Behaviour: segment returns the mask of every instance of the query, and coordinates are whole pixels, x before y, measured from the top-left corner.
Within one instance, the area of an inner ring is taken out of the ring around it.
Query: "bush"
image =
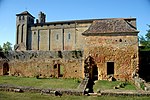
[[[79,79],[75,79],[73,80],[77,83],[81,83],[81,80]]]
[[[140,86],[144,91],[145,87],[144,83],[140,83]]]

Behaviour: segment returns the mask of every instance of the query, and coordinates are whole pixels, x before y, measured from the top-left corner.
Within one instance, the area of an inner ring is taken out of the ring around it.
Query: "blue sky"
[[[71,20],[88,19],[99,18],[97,19],[108,18],[124,18],[133,17],[137,18],[137,27],[140,32],[138,36],[143,35],[143,37],[146,33],[146,30],[148,30],[148,28],[147,24],[150,24],[150,0],[0,0],[0,45],[2,45],[7,41],[11,42],[14,45],[16,41],[16,14],[23,12],[23,11],[28,10],[33,16],[37,18],[38,13],[41,11],[45,13],[46,15],[46,19],[48,22],[53,21]]]

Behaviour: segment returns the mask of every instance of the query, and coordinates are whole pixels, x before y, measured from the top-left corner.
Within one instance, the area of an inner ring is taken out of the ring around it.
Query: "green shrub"
[[[140,86],[144,91],[145,87],[144,83],[140,83]]]

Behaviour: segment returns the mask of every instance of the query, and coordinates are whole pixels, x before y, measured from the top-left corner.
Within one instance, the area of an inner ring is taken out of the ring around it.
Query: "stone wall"
[[[98,79],[103,80],[103,79],[107,79],[109,78],[108,71],[108,63],[111,62],[115,65],[111,66],[114,66],[114,72],[112,72],[114,78],[123,80],[130,79],[131,79],[132,75],[132,74],[134,71],[138,66],[138,43],[137,36],[132,34],[133,35],[119,34],[120,33],[116,34],[110,33],[111,34],[103,33],[105,34],[100,34],[96,36],[85,36],[86,46],[85,44],[84,51],[84,58],[88,58],[89,56],[93,58],[96,65],[98,69]]]
[[[95,95],[99,96],[103,95],[106,96],[133,96],[131,97],[136,96],[150,96],[150,92],[143,91],[137,90],[139,91],[135,90],[101,90]]]
[[[83,72],[82,63],[83,65],[82,54],[84,54],[80,51],[10,51],[12,52],[8,52],[6,55],[8,62],[9,71],[9,75],[16,76],[25,76],[32,77],[36,76],[43,77],[56,77],[73,78],[82,78],[83,76]],[[2,74],[3,65],[1,62],[1,76]]]
[[[24,92],[39,93],[42,95],[44,94],[48,95],[57,96],[72,95],[74,95],[79,96],[84,95],[84,90],[72,89],[55,89],[51,88],[45,89],[40,88],[28,87],[19,86],[7,85],[0,84],[0,91],[15,92],[19,92],[20,93]]]
[[[84,43],[84,39],[82,35],[83,32],[88,29],[91,24],[90,22],[80,23],[71,22],[65,23],[61,22],[63,23],[59,23],[51,24],[53,23],[46,25],[36,25],[31,27],[32,40],[31,42],[32,46],[32,50],[49,50],[54,51],[71,50],[82,50]]]
[[[4,85],[0,84],[0,91],[15,92],[21,92],[19,93],[24,92],[39,93],[41,93],[41,95],[45,94],[48,95],[59,96],[70,95],[74,95],[79,96],[84,95],[84,91],[75,89],[51,89],[53,88],[45,89],[40,88],[26,87],[16,86],[8,85]],[[100,90],[96,93],[88,93],[88,96],[133,96],[131,97],[138,96],[150,96],[150,92],[149,91],[133,90]]]

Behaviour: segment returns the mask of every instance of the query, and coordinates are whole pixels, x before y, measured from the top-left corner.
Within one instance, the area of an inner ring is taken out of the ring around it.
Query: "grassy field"
[[[101,97],[93,96],[66,96],[58,97],[56,96],[42,95],[39,93],[22,93],[8,92],[0,91],[0,100],[78,100],[76,99],[83,100],[150,100],[150,97],[145,97],[147,96],[141,97],[134,96],[136,97],[120,96],[117,97],[113,96],[99,96]],[[6,76],[0,76],[0,84],[11,84],[19,86],[30,86],[44,88],[77,88],[77,87],[79,84],[79,80],[75,79],[45,79],[27,78],[14,77]],[[95,89],[100,88],[107,89],[111,89],[115,86],[119,84],[121,82],[114,81],[116,82],[101,81],[97,81],[94,86]],[[123,89],[136,89],[135,87],[130,84],[129,84]]]
[[[134,96],[136,97],[121,96],[116,97],[114,96],[102,96],[98,97],[94,96],[64,96],[60,97],[54,96],[45,95],[41,95],[38,93],[22,93],[6,92],[1,92],[0,90],[0,100],[150,100],[150,97],[145,97],[147,96],[143,97],[138,97]]]
[[[60,88],[69,89],[69,88],[73,89],[78,88],[76,87],[80,84],[79,83],[77,79],[58,79],[54,78],[44,79],[28,78],[15,77],[11,76],[0,76],[0,84],[7,84],[19,86],[30,86],[40,88]]]
[[[112,88],[118,85],[121,83],[124,83],[120,81],[114,81],[110,82],[105,80],[100,80],[96,82],[93,88],[95,93],[96,92],[97,92],[98,89],[114,89]],[[126,83],[128,84],[123,88],[119,88],[119,89],[126,90],[136,90],[136,87],[130,83]]]

